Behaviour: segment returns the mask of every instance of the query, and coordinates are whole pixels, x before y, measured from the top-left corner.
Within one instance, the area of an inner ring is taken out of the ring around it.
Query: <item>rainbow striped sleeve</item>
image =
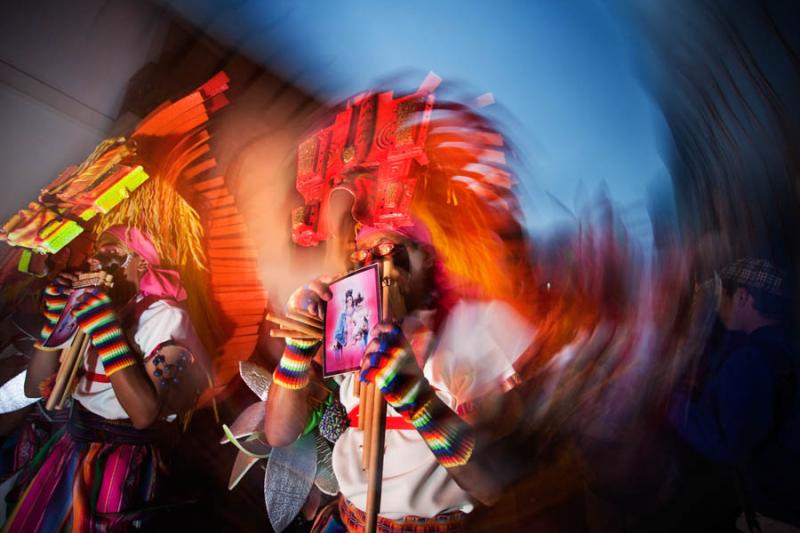
[[[58,287],[50,283],[43,292],[43,297],[44,309],[43,314],[45,321],[40,332],[39,341],[36,342],[35,347],[39,349],[47,349],[42,346],[51,335],[68,301],[68,296],[61,293]]]
[[[131,351],[110,301],[106,295],[92,297],[74,313],[81,328],[89,335],[101,361],[106,375],[110,376],[123,369],[136,364],[136,359]]]
[[[278,365],[273,374],[273,381],[278,385],[287,389],[294,390],[298,390],[307,386],[310,380],[309,373],[312,359],[319,347],[321,343],[315,340],[302,340],[286,338],[286,347]]]
[[[465,465],[471,458],[475,444],[473,429],[442,403],[438,398],[434,397],[427,402],[410,417],[410,422],[418,431],[441,465],[447,468]]]

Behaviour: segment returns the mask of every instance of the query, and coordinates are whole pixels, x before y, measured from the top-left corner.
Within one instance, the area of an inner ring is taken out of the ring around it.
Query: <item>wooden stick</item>
[[[367,470],[369,465],[369,460],[372,442],[371,443],[372,423],[372,414],[374,407],[374,387],[372,383],[368,383],[361,387],[361,392],[364,398],[363,411],[359,413],[359,418],[362,425],[363,437],[362,460],[362,470]]]
[[[323,319],[319,317],[319,316],[308,311],[303,309],[293,309],[289,313],[300,315],[310,320],[322,323]]]
[[[270,337],[285,338],[290,337],[296,339],[308,339],[319,340],[323,339],[321,335],[310,335],[299,331],[295,331],[282,329],[270,329]]]
[[[286,318],[277,316],[267,313],[266,320],[279,325],[283,328],[301,332],[311,336],[322,336],[322,328],[311,327],[299,322]]]
[[[373,386],[373,403],[370,433],[370,449],[368,473],[367,515],[366,532],[375,533],[377,525],[377,517],[380,507],[385,442],[386,418],[387,405],[383,398],[382,393],[378,387]]]
[[[287,313],[288,318],[315,328],[319,329],[323,329],[323,323],[320,319],[316,317],[312,317],[308,315],[291,310],[290,309]]]
[[[373,391],[374,405],[372,411],[370,434],[370,449],[368,471],[368,485],[366,519],[366,533],[375,533],[377,529],[377,520],[380,506],[382,483],[386,420],[386,404],[379,388],[375,387]],[[393,268],[391,256],[384,259],[382,267],[382,320],[390,320],[390,285],[391,281],[390,274]]]
[[[53,410],[60,403],[67,385],[67,381],[71,374],[84,339],[85,335],[84,331],[78,330],[75,335],[71,344],[66,353],[62,352],[63,357],[56,376],[56,380],[51,394],[46,403],[46,410]]]
[[[90,339],[88,335],[84,335],[76,358],[72,367],[66,386],[57,403],[56,409],[63,409],[67,400],[72,394],[76,384],[78,371],[83,365],[86,353],[90,345]]]

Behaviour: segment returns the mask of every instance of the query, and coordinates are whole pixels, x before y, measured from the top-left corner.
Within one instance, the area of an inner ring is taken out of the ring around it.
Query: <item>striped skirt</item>
[[[75,403],[67,427],[55,434],[38,453],[28,469],[22,474],[18,485],[22,490],[4,528],[7,532],[60,531],[87,532],[126,531],[143,518],[145,507],[153,498],[159,459],[154,443],[154,434],[149,430],[141,431],[124,424],[110,422],[88,412]]]

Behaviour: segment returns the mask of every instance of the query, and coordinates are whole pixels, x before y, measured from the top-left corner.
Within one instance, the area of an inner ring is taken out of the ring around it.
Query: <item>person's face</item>
[[[352,308],[353,306],[353,300],[352,296],[347,296],[345,302],[346,309],[347,308]]]
[[[748,313],[748,308],[751,304],[751,298],[746,289],[739,287],[731,294],[724,290],[721,293],[719,309],[719,317],[725,328],[731,331],[741,331],[746,329],[746,324]]]
[[[114,275],[115,279],[124,280],[137,284],[144,264],[136,254],[128,250],[126,246],[112,235],[105,233],[97,241],[94,252],[88,260],[89,266],[91,271],[103,270]]]
[[[419,307],[426,299],[426,295],[430,293],[432,289],[430,278],[430,266],[433,260],[427,253],[399,234],[389,231],[375,233],[357,241],[355,251],[352,255],[354,266],[359,267],[381,262],[386,258],[392,258],[392,272],[388,274],[395,282],[408,310],[413,310]]]

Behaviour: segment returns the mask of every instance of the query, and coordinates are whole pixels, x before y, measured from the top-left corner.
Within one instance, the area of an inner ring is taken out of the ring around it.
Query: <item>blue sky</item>
[[[547,196],[551,195],[570,208],[605,182],[612,198],[630,211],[640,209],[648,185],[668,178],[658,147],[661,125],[657,109],[643,90],[632,67],[634,50],[642,44],[630,39],[623,17],[595,0],[493,1],[462,1],[446,0],[393,2],[253,0],[168,0],[170,5],[192,21],[331,103],[372,86],[377,81],[404,71],[414,70],[420,82],[427,70],[470,88],[476,95],[491,91],[502,110],[501,119],[528,165],[522,182],[528,194],[528,216],[531,226],[542,225],[559,213]]]

